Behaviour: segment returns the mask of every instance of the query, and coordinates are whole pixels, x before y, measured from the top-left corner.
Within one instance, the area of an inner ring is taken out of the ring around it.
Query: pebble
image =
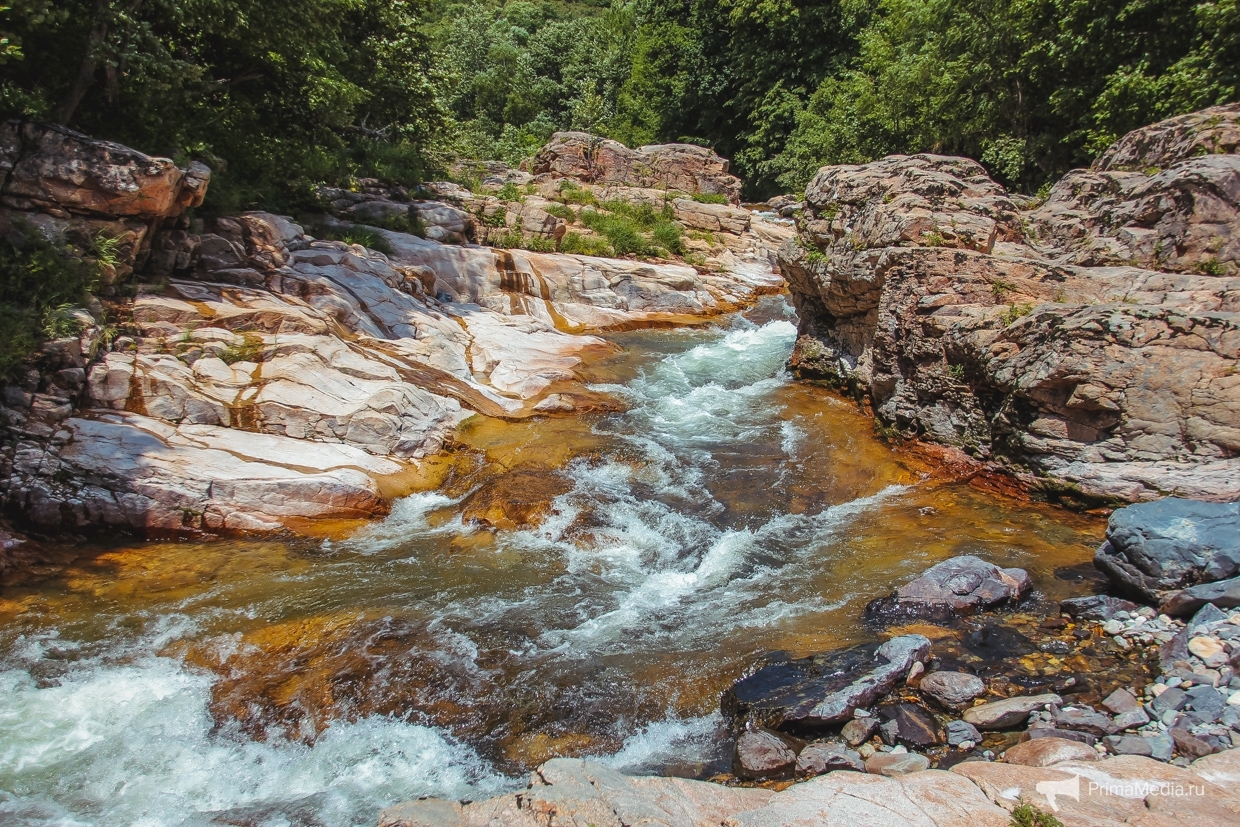
[[[1227,700],[1228,705],[1240,707],[1240,691],[1236,691],[1229,696]]]
[[[1111,636],[1118,635],[1125,629],[1124,625],[1119,619],[1113,619],[1106,622],[1102,627],[1104,633]]]
[[[1223,653],[1223,644],[1219,641],[1213,638],[1203,636],[1199,636],[1191,639],[1188,644],[1188,650],[1194,655],[1204,660],[1216,655]]]

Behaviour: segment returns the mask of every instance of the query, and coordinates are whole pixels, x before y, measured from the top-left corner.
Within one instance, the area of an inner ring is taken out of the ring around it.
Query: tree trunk
[[[108,14],[109,0],[97,0],[94,20],[87,46],[77,77],[56,112],[55,122],[61,125],[68,125],[85,94],[94,82],[98,59],[98,52],[108,34],[109,24]]]

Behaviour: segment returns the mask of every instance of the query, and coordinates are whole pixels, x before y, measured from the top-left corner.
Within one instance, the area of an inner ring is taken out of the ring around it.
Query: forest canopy
[[[705,145],[732,159],[751,199],[802,188],[819,165],[870,160],[890,153],[928,151],[974,156],[1009,187],[1032,192],[1072,167],[1084,164],[1119,134],[1162,117],[1240,98],[1240,15],[1236,0],[698,0],[448,2],[437,0],[10,0],[0,8],[0,106],[5,114],[60,122],[87,133],[181,159],[202,158],[218,171],[208,208],[219,211],[251,207],[293,208],[307,201],[318,183],[377,177],[408,183],[442,174],[455,158],[496,159],[516,165],[559,129],[582,129],[630,144],[683,141]]]

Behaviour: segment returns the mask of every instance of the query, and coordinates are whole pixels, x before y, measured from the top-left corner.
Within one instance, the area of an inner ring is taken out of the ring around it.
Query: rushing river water
[[[616,334],[622,352],[596,369],[600,389],[625,400],[627,412],[513,423],[471,419],[439,488],[402,499],[381,524],[325,529],[326,539],[152,543],[97,549],[42,581],[0,592],[0,821],[8,824],[372,824],[380,806],[421,795],[474,799],[518,786],[529,767],[557,754],[596,756],[620,768],[706,776],[722,767],[727,748],[718,693],[766,652],[805,654],[874,637],[857,619],[865,603],[937,560],[968,551],[1031,570],[1037,588],[1055,598],[1074,588],[1054,572],[1088,560],[1103,528],[1098,521],[936,480],[874,439],[870,423],[850,404],[789,381],[782,371],[796,331],[784,301],[772,298],[752,312],[704,328]],[[501,470],[554,482],[556,494],[538,528],[494,531],[463,526],[464,496]]]

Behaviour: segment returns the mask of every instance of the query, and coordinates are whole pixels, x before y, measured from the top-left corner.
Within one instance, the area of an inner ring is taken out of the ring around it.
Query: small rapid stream
[[[594,756],[624,770],[708,776],[726,766],[725,728],[717,710],[719,692],[768,651],[806,654],[874,637],[858,619],[865,603],[939,559],[966,552],[1030,570],[1037,588],[1054,598],[1074,592],[1055,570],[1090,560],[1102,522],[940,481],[873,438],[871,424],[850,404],[789,380],[782,370],[796,333],[784,299],[773,297],[752,311],[702,328],[616,334],[620,353],[595,368],[599,389],[625,400],[627,412],[511,423],[475,418],[461,429],[461,454],[475,465],[555,477],[560,491],[537,529],[491,531],[461,525],[464,497],[474,486],[463,461],[450,468],[440,489],[407,496],[380,524],[331,530],[322,539],[174,542],[94,548],[62,572],[0,592],[0,817],[5,824],[178,825],[373,825],[379,807],[419,795],[475,799],[522,785],[528,768],[557,754]]]

